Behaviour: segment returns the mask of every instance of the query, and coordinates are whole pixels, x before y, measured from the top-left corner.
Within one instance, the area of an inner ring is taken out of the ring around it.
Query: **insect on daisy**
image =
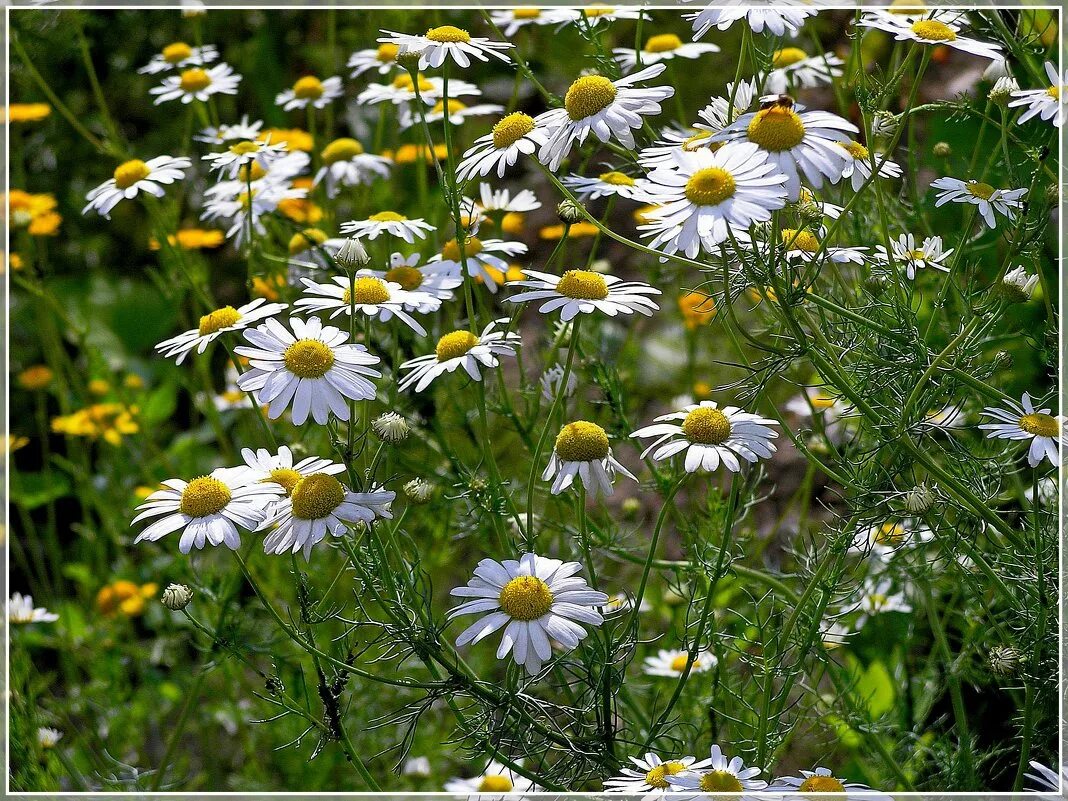
[[[271,145],[269,134],[266,140],[245,139],[229,146],[227,150],[208,154],[202,157],[208,163],[211,171],[219,170],[220,177],[235,179],[241,173],[243,168],[255,171],[250,165],[255,165],[264,173],[268,172],[273,162],[286,156],[288,151],[284,144]]]
[[[289,320],[291,331],[273,317],[259,327],[245,330],[244,337],[252,346],[238,346],[235,352],[250,359],[250,369],[239,377],[238,385],[243,391],[256,393],[258,403],[269,404],[268,417],[276,420],[292,403],[292,418],[295,425],[302,425],[310,415],[320,425],[324,425],[332,414],[343,422],[349,419],[349,401],[375,398],[375,386],[367,378],[381,378],[381,373],[370,366],[379,363],[379,358],[371,353],[361,344],[348,344],[348,334],[333,326],[324,326],[318,318],[300,319],[292,316]]]
[[[360,50],[351,54],[346,66],[351,70],[350,77],[355,78],[368,71],[375,70],[382,75],[388,75],[397,65],[397,57],[399,53],[399,47],[394,44],[385,43],[380,45],[376,48]]]
[[[198,328],[189,330],[177,336],[159,343],[154,348],[166,358],[177,356],[176,363],[180,365],[194,349],[199,354],[204,353],[209,344],[224,333],[240,330],[259,320],[270,317],[286,309],[288,304],[278,303],[267,303],[264,298],[258,298],[238,308],[228,305],[201,316]]]
[[[647,199],[643,187],[644,179],[636,179],[620,171],[610,170],[593,178],[589,178],[575,175],[563,177],[562,183],[573,191],[580,200],[589,200],[617,196],[636,201],[643,202]]]
[[[556,169],[575,143],[582,144],[591,132],[602,142],[607,142],[614,138],[630,150],[636,147],[632,130],[642,127],[644,115],[658,115],[661,111],[660,102],[674,95],[675,89],[670,86],[639,88],[634,85],[659,76],[667,67],[661,62],[614,81],[602,75],[586,75],[575,80],[566,92],[563,108],[552,109],[535,118],[535,122],[549,131],[548,139],[539,150],[538,158],[552,170]]]
[[[415,392],[421,392],[440,376],[452,372],[461,367],[475,381],[481,381],[480,365],[489,368],[497,368],[499,356],[513,356],[522,339],[516,333],[493,330],[497,326],[509,323],[507,317],[490,322],[478,337],[468,330],[455,330],[440,337],[433,354],[414,358],[402,364],[400,370],[411,370],[400,382],[398,388],[402,391],[414,386]]]
[[[171,184],[184,177],[184,171],[192,166],[191,159],[184,157],[173,157],[164,155],[145,161],[135,159],[127,161],[116,167],[112,177],[89,192],[86,197],[88,202],[82,211],[83,215],[91,209],[110,220],[110,211],[123,199],[131,199],[137,196],[139,192],[144,191],[156,197],[162,197],[165,191],[162,186]]]
[[[699,652],[691,663],[689,651],[674,649],[660,649],[655,656],[647,656],[643,662],[643,672],[649,676],[679,678],[689,668],[690,675],[705,672],[712,669],[717,663],[716,657],[708,651]]]
[[[179,548],[181,553],[188,554],[192,548],[203,549],[207,543],[214,546],[223,544],[235,551],[240,545],[239,528],[254,530],[263,519],[268,507],[285,492],[280,484],[258,481],[245,467],[233,468],[218,468],[208,475],[198,477],[188,482],[181,479],[169,479],[162,482],[164,488],[152,493],[136,510],[140,513],[131,521],[132,526],[147,518],[163,516],[144,529],[135,539],[135,543],[145,540],[156,541],[178,530],[182,530]]]
[[[649,317],[660,308],[648,295],[660,295],[660,290],[640,282],[627,282],[617,277],[580,269],[569,270],[560,276],[528,269],[524,271],[528,279],[510,282],[509,287],[523,287],[527,290],[506,299],[513,303],[544,301],[537,310],[546,314],[560,310],[560,319],[566,323],[581,313],[599,312],[611,317],[636,312]]]
[[[496,42],[484,37],[471,37],[467,31],[450,25],[429,28],[424,35],[415,35],[398,33],[386,30],[381,31],[387,36],[379,38],[379,42],[398,46],[400,53],[420,53],[419,69],[437,68],[442,66],[446,58],[450,58],[462,69],[470,66],[472,57],[483,62],[489,61],[487,56],[492,56],[504,62],[510,61],[503,51],[516,46],[508,42]]]
[[[470,276],[481,279],[492,293],[496,293],[499,284],[498,276],[507,275],[509,268],[509,259],[527,253],[527,246],[520,242],[508,242],[497,239],[482,240],[473,236],[467,236],[464,241],[462,259],[459,245],[457,239],[451,239],[444,243],[440,252],[429,259],[429,264],[437,263],[443,268],[461,273],[465,272]]]
[[[17,592],[12,594],[7,606],[7,620],[13,624],[26,624],[40,622],[56,622],[60,615],[49,612],[45,607],[35,607],[31,594],[24,595]]]
[[[787,199],[787,177],[755,143],[738,143],[725,146],[716,151],[702,149],[691,152],[681,149],[675,153],[672,162],[666,162],[650,172],[643,186],[646,198],[657,207],[645,215],[649,222],[638,227],[645,235],[653,237],[650,246],[669,254],[681,251],[694,259],[702,249],[709,253],[718,252],[718,245],[728,239],[728,231],[733,228],[741,235],[753,224],[770,220],[772,211],[784,207]]]
[[[667,776],[674,776],[686,770],[696,760],[691,755],[677,759],[664,760],[655,753],[649,752],[643,758],[629,757],[633,767],[627,766],[621,768],[620,775],[604,781],[603,786],[606,793],[644,794],[648,798],[671,792],[673,789],[667,780]]]
[[[583,568],[579,562],[567,562],[526,553],[517,560],[496,561],[488,558],[480,561],[468,583],[451,590],[451,596],[470,599],[449,611],[449,620],[472,613],[483,616],[457,636],[456,647],[476,643],[503,628],[501,642],[496,655],[499,660],[509,655],[533,677],[552,656],[551,638],[565,651],[573,650],[589,632],[580,624],[599,626],[604,620],[597,608],[607,602],[607,595],[591,588],[578,574]]]
[[[338,195],[342,187],[351,187],[369,184],[379,178],[389,178],[392,163],[390,159],[365,152],[363,146],[355,139],[344,137],[330,142],[321,152],[322,166],[314,176],[314,186],[325,184],[328,197],[333,198]]]
[[[665,33],[649,36],[640,52],[641,65],[646,65],[676,58],[696,59],[705,54],[719,52],[720,48],[713,43],[684,42],[674,33]],[[639,55],[634,48],[615,48],[613,51],[615,59],[626,72],[638,66]]]
[[[426,329],[404,310],[405,306],[429,308],[431,312],[440,307],[440,301],[425,293],[405,290],[397,283],[383,279],[366,270],[360,270],[351,278],[344,275],[331,277],[332,283],[319,284],[307,278],[301,279],[305,289],[304,295],[294,303],[301,311],[314,312],[330,311],[330,319],[342,314],[358,313],[385,322],[396,316],[420,336],[426,336]]]
[[[396,492],[377,489],[364,493],[354,493],[329,472],[315,472],[299,478],[285,496],[272,506],[259,526],[259,530],[271,530],[264,540],[264,551],[269,554],[296,553],[300,550],[309,562],[312,549],[328,535],[341,538],[354,526],[361,524],[368,525],[380,518],[391,519],[390,505],[395,500]]]
[[[139,74],[155,74],[173,69],[184,69],[188,67],[197,67],[209,64],[218,58],[218,51],[213,45],[207,45],[194,47],[184,42],[174,42],[164,47],[158,54],[154,55],[148,64],[138,69]]]
[[[767,787],[767,782],[756,778],[762,770],[757,767],[746,768],[742,759],[736,756],[728,760],[717,743],[711,746],[709,758],[691,764],[686,771],[666,778],[675,791],[695,791],[707,793],[740,793],[746,790],[762,790]]]
[[[196,67],[184,70],[181,74],[166,77],[159,86],[149,89],[149,93],[156,96],[154,103],[159,104],[177,99],[186,105],[195,100],[205,103],[214,94],[236,94],[242,76],[235,73],[232,67],[225,63],[221,63],[207,69]]]
[[[891,258],[904,266],[908,279],[914,280],[919,269],[931,268],[947,272],[949,268],[942,263],[953,253],[955,249],[943,250],[942,240],[940,236],[926,237],[921,245],[917,248],[914,235],[908,232],[890,241],[890,256],[887,255],[886,247],[880,245],[875,248],[875,258],[888,263]]]
[[[754,464],[760,458],[770,458],[777,448],[771,440],[778,438],[778,433],[769,427],[776,424],[773,420],[730,406],[719,409],[715,401],[703,401],[698,404],[691,404],[679,411],[657,417],[655,424],[639,429],[630,435],[634,438],[657,437],[640,456],[644,459],[650,453],[655,462],[665,460],[685,450],[685,470],[689,473],[700,471],[713,472],[722,464],[728,471],[739,472],[743,460]]]
[[[936,207],[952,202],[976,205],[979,213],[987,227],[991,229],[996,228],[995,212],[1004,216],[1010,221],[1015,219],[1014,209],[1022,209],[1023,203],[1022,198],[1028,193],[1026,188],[1004,190],[995,188],[989,184],[973,180],[965,181],[950,177],[942,177],[932,182],[931,187],[940,190],[935,203]]]
[[[344,223],[340,226],[340,233],[347,236],[372,240],[383,234],[390,234],[412,245],[416,238],[422,239],[426,237],[427,233],[434,231],[435,227],[421,218],[410,219],[398,213],[386,210],[372,215],[364,220],[355,220]]]
[[[872,154],[866,146],[854,141],[846,141],[838,143],[848,156],[842,172],[842,179],[849,178],[853,191],[859,191],[872,175]],[[874,160],[877,167],[879,177],[886,178],[896,178],[902,176],[902,168],[883,154],[876,153]]]
[[[840,801],[892,801],[890,796],[873,791],[869,786],[835,777],[830,770],[822,767],[816,767],[814,771],[801,770],[798,777],[791,776],[775,779],[769,790],[801,795],[807,798],[818,798],[825,794],[831,794]]]
[[[818,10],[796,0],[778,4],[773,8],[755,8],[747,3],[739,3],[734,7],[724,7],[722,3],[711,4],[702,11],[684,15],[685,18],[693,22],[694,38],[701,38],[714,27],[721,31],[726,30],[736,21],[744,19],[755,33],[762,33],[765,29],[774,36],[797,35],[807,18],[816,14]]]
[[[463,183],[477,176],[485,176],[495,171],[502,179],[507,169],[515,164],[520,155],[529,155],[546,144],[548,132],[544,127],[539,127],[535,119],[522,112],[514,112],[497,121],[490,133],[478,138],[464,154],[457,170],[457,180]]]
[[[1059,128],[1064,124],[1068,102],[1068,70],[1062,76],[1058,75],[1056,65],[1048,60],[1044,67],[1051,86],[1045,89],[1012,91],[1011,95],[1013,99],[1008,102],[1008,107],[1021,107],[1026,109],[1018,120],[1018,124],[1022,124],[1037,116],[1042,120],[1048,122]]]
[[[275,99],[275,103],[287,111],[295,109],[304,109],[310,105],[317,109],[323,109],[343,94],[342,82],[340,76],[334,76],[321,80],[313,75],[306,75],[297,80],[292,87],[278,94]]]
[[[1048,407],[1036,408],[1029,393],[1024,392],[1020,404],[1010,401],[1005,404],[1008,408],[990,407],[982,409],[982,415],[992,418],[996,422],[981,424],[979,428],[988,432],[987,438],[1018,440],[1031,440],[1028,452],[1028,465],[1033,468],[1038,466],[1045,457],[1056,468],[1060,463],[1060,447],[1068,444],[1063,427],[1066,417],[1062,415],[1053,415]]]
[[[617,472],[637,482],[636,477],[614,458],[606,431],[600,426],[591,422],[579,420],[564,425],[557,436],[551,458],[542,476],[543,481],[553,480],[550,492],[555,496],[569,489],[577,476],[588,494],[593,498],[613,494],[613,478]]]
[[[920,17],[875,12],[864,15],[858,24],[864,27],[876,28],[892,34],[897,41],[913,41],[930,46],[945,46],[988,59],[1002,59],[1001,46],[960,35],[963,27],[958,23],[965,18],[965,13],[952,11],[937,11]]]
[[[537,792],[541,789],[533,782],[496,761],[491,761],[478,776],[467,779],[456,777],[448,780],[444,786],[444,792],[453,794],[474,793],[471,801],[496,801],[510,795],[532,792]],[[522,760],[516,760],[515,764],[522,766]]]

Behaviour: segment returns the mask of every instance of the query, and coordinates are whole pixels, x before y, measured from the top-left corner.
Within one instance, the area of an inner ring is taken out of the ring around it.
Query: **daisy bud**
[[[997,675],[1002,676],[1006,676],[1015,672],[1020,664],[1020,656],[1017,650],[1009,646],[998,646],[990,650],[988,654],[988,661],[991,671]]]
[[[934,504],[936,500],[935,493],[925,484],[921,483],[910,490],[905,497],[905,504],[908,511],[914,514],[921,514],[928,511]]]
[[[410,426],[403,416],[395,412],[388,412],[381,415],[372,421],[372,427],[381,440],[386,442],[395,443],[400,442],[407,438],[410,432]]]
[[[585,210],[582,205],[575,201],[571,200],[564,200],[557,206],[557,214],[560,220],[566,224],[574,224],[585,219]]]
[[[1031,299],[1035,287],[1038,283],[1039,275],[1028,275],[1022,266],[1018,266],[1005,275],[999,287],[999,294],[1010,303],[1024,303]]]
[[[803,200],[796,205],[796,210],[799,217],[804,224],[812,226],[817,226],[822,220],[824,213],[821,207],[816,203],[811,200]]]
[[[191,589],[187,586],[183,584],[177,584],[171,583],[164,591],[161,597],[162,604],[168,609],[175,611],[179,611],[185,608],[191,601],[193,594]]]
[[[285,688],[283,683],[279,676],[275,675],[269,675],[265,681],[265,689],[272,695],[278,696],[284,693]]]
[[[1058,205],[1060,198],[1060,189],[1058,183],[1053,183],[1046,188],[1045,199],[1048,204],[1053,205]]]
[[[1003,105],[1007,103],[1013,92],[1019,91],[1020,87],[1017,81],[1011,76],[1007,76],[998,78],[988,95],[988,99],[992,102],[999,105]]]
[[[402,52],[398,52],[395,59],[398,65],[406,69],[411,73],[417,70],[419,61],[426,48],[405,48]]]
[[[335,260],[343,269],[354,270],[367,266],[370,262],[370,256],[358,238],[352,237],[345,241],[335,256]]]
[[[637,517],[641,510],[641,503],[638,498],[630,497],[623,501],[621,509],[623,515],[625,519],[632,520]]]
[[[876,273],[868,277],[864,282],[864,287],[872,296],[877,297],[881,296],[885,291],[889,284],[887,276],[881,273]]]
[[[1014,360],[1013,355],[1006,351],[1002,350],[996,353],[993,360],[993,367],[995,371],[1000,370],[1008,370],[1013,366]]]
[[[429,482],[421,478],[417,478],[409,481],[403,485],[403,490],[408,498],[414,503],[419,504],[428,502],[432,497],[434,490],[434,486]]]
[[[875,113],[872,122],[872,132],[874,136],[886,138],[892,138],[899,124],[899,117],[891,112],[883,110]]]
[[[941,158],[946,158],[952,155],[952,148],[948,143],[940,141],[934,145],[932,151],[935,156]]]

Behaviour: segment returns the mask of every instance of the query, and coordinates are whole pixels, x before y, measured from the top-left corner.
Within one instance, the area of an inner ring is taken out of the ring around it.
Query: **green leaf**
[[[889,671],[882,661],[873,661],[860,676],[855,686],[855,691],[865,703],[871,718],[874,721],[893,707],[896,692],[892,677]]]
[[[71,488],[70,482],[66,476],[57,472],[26,472],[14,471],[11,476],[10,484],[12,500],[27,510],[31,510],[67,495]]]
[[[144,423],[150,425],[158,424],[167,420],[172,416],[177,406],[177,396],[176,385],[172,382],[167,382],[154,389],[141,407],[141,416]]]

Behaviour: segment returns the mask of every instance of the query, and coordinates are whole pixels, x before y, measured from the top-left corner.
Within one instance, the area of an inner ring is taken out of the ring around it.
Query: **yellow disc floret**
[[[442,362],[461,357],[465,355],[479,343],[479,338],[469,331],[459,330],[444,335],[439,339],[435,350],[438,361]]]
[[[198,332],[200,336],[210,335],[235,324],[241,319],[241,314],[232,306],[228,305],[200,317]]]
[[[452,115],[467,109],[467,105],[458,100],[450,98],[448,102],[448,114]],[[444,100],[439,100],[433,107],[431,113],[445,115],[445,104]]]
[[[522,621],[537,620],[550,611],[553,601],[553,595],[548,585],[541,579],[535,576],[517,576],[506,583],[500,593],[498,601],[502,610],[511,618]]]
[[[182,492],[179,509],[182,514],[195,518],[205,517],[216,514],[222,510],[231,501],[231,493],[228,487],[220,480],[209,476],[201,476],[190,481]]]
[[[804,780],[798,788],[800,793],[836,793],[840,794],[844,793],[846,788],[842,782],[833,776],[829,776],[813,775]]]
[[[510,146],[531,132],[535,126],[533,118],[523,112],[515,112],[504,117],[493,126],[492,133],[493,144],[499,150]]]
[[[452,261],[459,261],[461,257],[460,249],[458,241],[454,238],[446,242],[443,246],[441,251],[443,260]],[[475,237],[467,237],[464,243],[463,254],[465,258],[469,258],[482,252],[483,248],[481,241]]]
[[[541,9],[536,7],[518,7],[513,9],[513,18],[526,20],[539,18],[541,14]]]
[[[733,792],[738,792],[744,790],[738,778],[734,774],[724,770],[713,770],[703,775],[700,780],[700,789],[704,792],[712,793]]]
[[[684,192],[688,200],[695,205],[704,206],[712,206],[717,205],[733,196],[736,190],[736,183],[730,172],[718,167],[708,167],[696,171],[687,181]]]
[[[343,302],[347,304],[354,302],[358,305],[375,305],[387,302],[390,298],[389,290],[384,281],[376,277],[364,276],[356,279],[352,288],[346,288],[343,295]]]
[[[185,93],[192,94],[203,90],[210,86],[212,82],[210,75],[204,70],[199,68],[193,68],[182,72],[180,78],[180,87]]]
[[[396,77],[392,82],[392,86],[397,89],[403,90],[414,91],[415,87],[411,74],[406,73]],[[433,91],[434,85],[420,73],[417,77],[419,93],[424,93]]]
[[[114,170],[113,176],[117,188],[125,190],[133,185],[149,176],[150,170],[145,162],[137,159],[134,159],[123,163]]]
[[[305,520],[316,520],[326,517],[344,501],[345,489],[337,479],[330,475],[322,473],[316,473],[300,479],[293,488],[291,494],[293,517]]]
[[[555,450],[558,457],[565,462],[584,462],[604,459],[608,454],[610,449],[608,437],[604,429],[598,425],[590,422],[580,420],[564,425],[559,432],[555,444]]]
[[[1033,413],[1022,416],[1019,420],[1019,427],[1024,431],[1035,436],[1051,438],[1057,438],[1060,432],[1060,425],[1057,419],[1049,414],[1041,413]]]
[[[420,270],[406,265],[402,265],[391,269],[385,273],[386,280],[400,285],[404,290],[411,291],[416,289],[423,284],[424,277]]]
[[[287,370],[298,378],[307,379],[314,379],[321,378],[330,370],[334,363],[334,355],[330,348],[320,341],[312,339],[301,339],[288,346],[284,352],[283,359]]]
[[[262,479],[262,483],[275,483],[281,486],[285,489],[287,495],[291,495],[298,482],[302,479],[302,474],[291,468],[274,468],[266,478]]]
[[[689,664],[689,654],[683,653],[674,658],[671,663],[671,669],[676,672],[681,673],[684,671]],[[694,660],[694,666],[695,668],[699,666],[699,660]]]
[[[644,51],[650,53],[655,53],[668,52],[676,50],[682,46],[682,41],[676,34],[664,34],[654,35],[648,38],[644,47]]]
[[[966,182],[965,189],[972,195],[983,200],[989,200],[997,190],[992,185],[974,180]]]
[[[295,83],[292,90],[296,98],[308,100],[315,100],[321,98],[324,92],[324,87],[321,81],[315,76],[304,76]]]
[[[510,793],[513,789],[513,782],[506,775],[492,774],[483,777],[479,784],[478,792],[483,793]]]
[[[598,113],[611,104],[616,97],[617,89],[608,78],[601,76],[585,76],[574,81],[567,91],[564,102],[565,108],[571,120],[576,121],[585,119]]]
[[[377,49],[376,54],[376,58],[379,62],[386,63],[390,63],[395,61],[399,52],[399,45],[388,43],[383,43]]]
[[[944,23],[936,20],[926,19],[915,22],[911,25],[911,29],[916,36],[925,40],[940,42],[947,42],[956,40],[957,36],[953,29]]]
[[[819,241],[815,235],[806,230],[786,229],[782,229],[781,234],[782,241],[790,250],[803,251],[809,253],[814,253],[818,251],[820,247]]]
[[[321,153],[324,164],[332,164],[341,161],[348,161],[359,155],[363,154],[364,150],[361,144],[355,139],[346,137],[342,137],[335,140],[328,144]]]
[[[258,152],[260,147],[258,143],[247,140],[243,140],[229,147],[229,151],[234,155],[241,156]]]
[[[793,65],[804,60],[808,57],[804,50],[796,47],[785,47],[774,52],[772,59],[773,66],[779,69]]]
[[[609,290],[605,279],[600,275],[594,272],[586,270],[569,270],[563,274],[556,287],[556,291],[566,297],[585,300],[603,300],[608,296]]]
[[[447,25],[428,29],[426,34],[426,38],[433,42],[444,43],[466,43],[470,42],[471,38],[467,31],[451,25]]]
[[[375,222],[402,222],[407,220],[408,218],[398,213],[391,211],[383,211],[369,216],[368,220]]]
[[[170,64],[177,64],[191,57],[193,50],[186,42],[175,42],[164,47],[161,53],[164,60]]]
[[[798,145],[804,138],[805,128],[800,116],[790,108],[777,105],[757,112],[749,123],[747,129],[748,139],[767,151],[774,152],[788,150]]]
[[[847,142],[839,142],[838,145],[848,152],[854,160],[870,161],[870,152],[866,146],[854,141]]]
[[[296,255],[305,251],[315,246],[323,244],[327,240],[327,235],[324,231],[314,228],[308,228],[293,235],[290,239],[288,245],[288,251],[290,255]]]
[[[619,171],[609,171],[598,176],[598,180],[604,183],[615,186],[635,186],[636,182],[633,178]]]
[[[730,422],[724,413],[716,408],[701,406],[690,411],[682,423],[683,432],[691,442],[706,445],[719,444],[727,440],[731,433],[731,426]]]
[[[658,766],[647,772],[645,778],[645,782],[650,788],[665,790],[671,786],[665,777],[676,775],[687,768],[682,762],[675,761],[663,762]]]

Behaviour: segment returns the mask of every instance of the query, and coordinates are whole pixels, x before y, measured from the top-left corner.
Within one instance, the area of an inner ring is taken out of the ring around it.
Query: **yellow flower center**
[[[354,283],[354,296],[350,288],[346,288],[343,295],[343,302],[347,304],[354,302],[358,305],[375,305],[387,302],[390,298],[389,292],[385,283],[379,277],[358,277]]]
[[[1060,425],[1056,418],[1048,414],[1040,413],[1033,413],[1022,416],[1019,421],[1019,427],[1024,431],[1035,436],[1051,438],[1056,438],[1060,432]]]
[[[562,460],[568,462],[584,462],[604,459],[609,454],[609,441],[605,430],[596,424],[581,420],[564,425],[559,432],[555,444],[555,450],[558,457]]]
[[[693,152],[700,148],[703,142],[712,136],[712,131],[701,130],[686,138],[681,145],[682,149],[688,152]],[[714,152],[724,143],[713,143],[712,150]]]
[[[284,488],[287,495],[291,495],[296,485],[302,478],[301,474],[292,468],[276,468],[271,471],[268,477],[263,479],[261,483],[274,483],[278,484]]]
[[[319,229],[309,228],[295,234],[290,239],[288,245],[288,251],[290,255],[296,255],[325,242],[327,238],[327,234]]]
[[[912,24],[911,29],[919,38],[931,41],[945,42],[954,41],[957,37],[956,33],[946,24],[938,21],[929,19],[918,21]]]
[[[513,9],[513,19],[535,19],[540,17],[541,12],[540,8],[532,7],[523,7]]]
[[[919,262],[926,262],[926,255],[923,250],[916,249],[908,252],[908,257],[912,260]]]
[[[405,265],[393,268],[386,272],[385,277],[387,281],[393,282],[399,284],[404,290],[411,291],[416,289],[422,285],[424,279],[423,275],[418,269]]]
[[[783,244],[793,250],[815,253],[819,250],[820,244],[816,236],[807,230],[782,229],[781,236]]]
[[[901,523],[889,522],[883,522],[876,531],[874,538],[875,543],[882,545],[897,545],[903,542],[905,537],[905,528]]]
[[[374,222],[399,222],[406,221],[408,218],[402,215],[392,211],[384,211],[371,215],[368,219]]]
[[[299,378],[306,379],[314,379],[321,378],[330,370],[334,363],[334,355],[330,348],[320,341],[311,339],[301,339],[286,348],[283,358],[287,370]]]
[[[364,153],[364,149],[360,143],[356,140],[351,138],[344,137],[335,140],[327,145],[321,153],[324,164],[332,164],[339,161],[348,161],[352,159],[356,156]]]
[[[611,185],[618,186],[635,186],[635,180],[629,176],[619,171],[609,171],[598,176],[598,180]]]
[[[426,34],[426,38],[433,42],[444,43],[466,43],[470,42],[471,38],[467,31],[451,25],[447,25],[429,29]]]
[[[241,319],[241,314],[232,306],[228,305],[200,317],[198,332],[200,336],[210,335],[228,327],[233,325]]]
[[[646,42],[644,48],[645,52],[654,53],[668,52],[676,50],[682,46],[682,41],[677,35],[668,33],[656,35],[649,37]]]
[[[689,658],[688,654],[680,654],[673,659],[671,663],[671,669],[676,672],[681,673],[684,671],[689,663]],[[696,659],[693,664],[694,668],[699,667],[700,661]]]
[[[734,195],[736,188],[736,183],[732,175],[724,169],[717,167],[708,167],[696,171],[687,181],[684,192],[688,200],[698,206],[713,206],[721,203]]]
[[[748,138],[766,151],[773,152],[788,150],[798,145],[804,138],[805,128],[798,114],[791,109],[781,106],[774,106],[757,112],[749,123],[747,130]]]
[[[533,118],[523,112],[515,112],[504,117],[493,126],[492,133],[493,143],[496,148],[501,149],[508,147],[521,139],[533,130],[535,126]]]
[[[130,187],[149,176],[150,170],[145,162],[137,159],[134,159],[123,163],[115,169],[113,175],[117,188],[125,190]]]
[[[595,18],[606,14],[610,14],[614,12],[614,7],[603,5],[592,5],[587,7],[584,11],[588,18]]]
[[[808,54],[803,50],[796,47],[787,47],[775,51],[773,55],[772,61],[774,68],[782,68],[790,66],[806,59]]]
[[[609,292],[607,284],[602,276],[594,272],[585,270],[570,270],[565,272],[557,284],[556,289],[561,295],[571,298],[589,300],[602,300],[608,296]]]
[[[182,72],[180,78],[180,88],[186,93],[195,93],[203,90],[210,86],[212,82],[210,75],[204,70],[199,68],[194,68]]]
[[[466,354],[479,343],[478,337],[468,331],[459,330],[443,335],[438,341],[435,351],[439,362],[447,361],[451,359],[458,358]]]
[[[266,170],[261,166],[259,162],[255,160],[240,166],[238,172],[238,178],[243,183],[248,183],[260,180],[267,174]]]
[[[449,261],[459,261],[461,256],[460,249],[458,241],[454,238],[446,242],[442,248],[442,259]],[[475,237],[467,237],[464,243],[464,257],[469,258],[482,252],[483,247],[481,241]]]
[[[825,776],[815,775],[809,777],[802,782],[799,787],[799,792],[824,793],[845,793],[845,786],[841,781],[832,776]]]
[[[296,98],[310,100],[314,100],[320,98],[324,92],[324,87],[321,81],[315,76],[304,76],[297,81],[293,87],[293,92]]]
[[[649,787],[656,789],[667,789],[671,786],[666,779],[666,776],[672,776],[684,771],[686,766],[681,762],[676,761],[664,762],[646,773],[645,782]]]
[[[602,76],[585,76],[574,81],[567,91],[564,102],[565,108],[571,120],[578,121],[594,115],[609,106],[616,97],[617,89],[609,79]]]
[[[501,775],[486,775],[482,779],[479,785],[478,792],[483,793],[510,793],[513,788],[513,783],[507,776]]]
[[[1046,94],[1055,100],[1059,100],[1061,95],[1061,86],[1055,85],[1050,87],[1046,90]]]
[[[203,476],[191,480],[182,493],[179,510],[182,514],[195,518],[205,517],[216,514],[222,510],[231,500],[231,493],[229,489],[221,480],[208,476]]]
[[[467,105],[458,100],[450,99],[448,105],[448,113],[451,115],[466,109]],[[431,114],[444,114],[445,110],[444,100],[439,100],[432,109]]]
[[[397,89],[403,90],[414,91],[415,84],[410,74],[406,73],[396,77],[392,82],[392,86]],[[421,93],[433,91],[434,85],[420,73],[417,77],[418,81],[418,88]]]
[[[989,200],[992,195],[997,191],[992,185],[977,181],[968,181],[965,187],[969,193],[978,198],[985,200]]]
[[[376,58],[379,62],[388,63],[395,61],[399,52],[399,46],[394,44],[384,43],[377,47]]]
[[[259,150],[259,144],[251,141],[245,140],[232,145],[229,149],[232,154],[239,156],[255,153]]]
[[[848,152],[854,160],[870,161],[870,151],[863,145],[855,141],[851,141],[847,143],[839,142],[838,145]]]
[[[713,793],[716,792],[737,792],[743,789],[740,781],[735,775],[727,771],[721,770],[714,770],[703,775],[700,780],[700,789],[705,792]]]
[[[340,482],[332,476],[324,473],[317,473],[305,477],[297,481],[291,492],[292,508],[294,517],[305,520],[316,520],[326,517],[344,501],[345,491]]]
[[[706,407],[698,407],[688,413],[682,424],[683,432],[691,442],[706,445],[719,444],[727,440],[731,433],[731,423],[722,411],[716,408]]]
[[[537,620],[550,611],[553,601],[553,595],[547,584],[541,579],[535,576],[517,576],[505,584],[500,593],[498,601],[502,610],[511,618],[522,621]]]
[[[177,64],[189,58],[192,54],[192,48],[186,42],[175,42],[163,48],[162,52],[162,56],[164,60],[171,64]]]

